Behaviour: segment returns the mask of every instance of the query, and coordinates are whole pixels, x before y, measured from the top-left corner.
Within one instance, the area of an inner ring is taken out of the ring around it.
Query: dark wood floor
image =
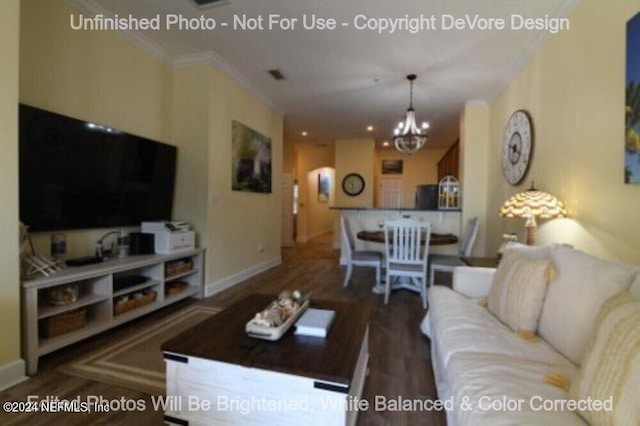
[[[28,395],[37,395],[40,399],[48,396],[71,400],[79,396],[94,395],[109,399],[143,399],[151,406],[149,395],[143,393],[62,374],[56,371],[57,367],[79,355],[107,345],[149,325],[172,312],[194,303],[215,306],[226,306],[253,292],[277,294],[282,289],[312,290],[315,298],[371,304],[372,310],[370,329],[370,373],[367,379],[363,397],[373,405],[376,397],[390,399],[436,399],[436,393],[431,365],[429,341],[419,331],[419,324],[424,314],[418,295],[403,290],[392,294],[388,305],[384,305],[382,298],[370,291],[374,278],[373,269],[356,267],[350,286],[345,289],[341,286],[344,270],[338,264],[337,252],[331,249],[329,238],[320,238],[310,243],[298,244],[295,248],[283,249],[283,264],[210,298],[200,301],[186,301],[151,314],[125,325],[41,358],[38,373],[26,381],[0,394],[1,401],[25,401]],[[162,424],[163,414],[149,409],[144,411],[80,414],[8,414],[0,411],[0,424],[5,425],[108,425],[116,424],[155,425]],[[378,411],[370,409],[359,414],[357,425],[445,425],[444,413]]]

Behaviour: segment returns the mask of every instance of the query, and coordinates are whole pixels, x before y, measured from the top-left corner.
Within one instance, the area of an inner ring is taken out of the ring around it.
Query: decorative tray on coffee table
[[[263,311],[259,312],[246,324],[245,329],[248,335],[251,337],[273,341],[279,340],[297,320],[300,316],[309,306],[309,300],[311,293],[303,295],[298,291],[282,291],[279,296],[278,299],[269,304]]]

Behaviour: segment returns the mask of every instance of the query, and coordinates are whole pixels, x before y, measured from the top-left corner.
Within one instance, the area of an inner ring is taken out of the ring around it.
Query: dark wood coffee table
[[[370,311],[369,305],[312,300],[310,307],[335,310],[336,316],[326,338],[293,335],[293,327],[277,342],[250,338],[245,332],[245,324],[274,300],[277,296],[253,294],[161,345],[167,366],[167,394],[183,404],[170,407],[165,412],[165,420],[179,425],[185,421],[204,424],[233,423],[239,420],[269,424],[326,420],[326,424],[354,424],[358,410],[347,410],[348,401],[361,396],[368,362],[368,322]]]

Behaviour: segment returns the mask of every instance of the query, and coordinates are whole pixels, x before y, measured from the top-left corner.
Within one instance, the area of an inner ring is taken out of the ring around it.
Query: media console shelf
[[[106,261],[102,263],[76,267],[69,267],[50,276],[22,281],[23,355],[26,359],[28,375],[36,373],[39,357],[188,297],[202,298],[204,285],[204,248],[182,251],[166,255],[142,255]]]

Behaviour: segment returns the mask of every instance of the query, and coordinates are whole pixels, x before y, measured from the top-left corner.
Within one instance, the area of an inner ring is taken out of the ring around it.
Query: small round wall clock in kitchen
[[[360,174],[354,173],[350,173],[345,176],[342,181],[342,188],[345,193],[350,196],[356,196],[362,193],[365,187],[365,183],[364,179]]]
[[[516,110],[510,117],[506,125],[503,139],[502,152],[502,167],[504,176],[508,183],[512,185],[518,185],[525,178],[530,166],[533,152],[534,132],[532,120],[529,114],[523,110]]]

